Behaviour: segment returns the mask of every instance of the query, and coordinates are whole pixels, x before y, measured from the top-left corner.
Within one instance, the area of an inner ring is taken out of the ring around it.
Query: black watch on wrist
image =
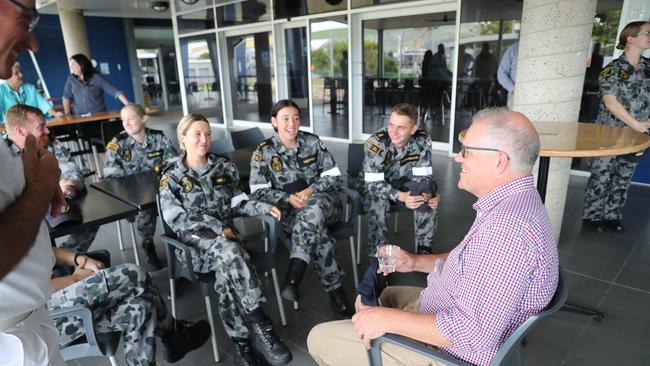
[[[74,261],[74,265],[78,266],[79,265],[77,261],[77,260],[79,256],[83,256],[87,253],[83,252],[76,252],[74,256],[73,263]]]

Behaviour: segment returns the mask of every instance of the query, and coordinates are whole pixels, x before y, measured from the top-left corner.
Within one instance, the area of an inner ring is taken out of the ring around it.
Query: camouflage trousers
[[[325,291],[333,291],[341,286],[344,273],[336,261],[335,246],[335,240],[330,236],[327,226],[339,221],[342,214],[342,205],[337,193],[314,193],[308,201],[305,207],[300,210],[290,209],[288,213],[284,211],[282,223],[285,234],[291,237],[291,243],[290,258],[298,258],[308,263],[313,262],[315,270]]]
[[[93,228],[71,234],[68,238],[65,243],[61,244],[60,247],[69,251],[76,252],[87,252],[97,234],[99,228]]]
[[[363,199],[363,211],[366,213],[368,222],[368,256],[374,256],[379,244],[388,243],[388,217],[391,201],[377,197],[366,195]],[[433,209],[423,212],[416,210],[412,210],[414,217],[414,225],[415,241],[418,246],[432,247],[434,235],[437,229],[438,216],[437,209]]]
[[[626,202],[628,189],[637,164],[636,162],[630,162],[620,156],[606,156],[591,159],[591,175],[587,183],[582,214],[582,219],[599,220],[618,220],[622,219],[622,210]]]
[[[214,289],[218,299],[218,308],[226,333],[231,337],[248,338],[248,330],[244,317],[245,313],[249,313],[261,306],[265,300],[263,296],[259,279],[251,262],[248,254],[239,243],[224,238],[220,236],[213,239],[200,239],[188,243],[192,252],[193,270],[200,273],[215,272],[215,278]],[[176,252],[180,257],[180,251]]]
[[[48,309],[53,310],[75,306],[84,306],[92,311],[95,322],[95,329],[99,332],[121,331],[125,358],[128,365],[155,365],[155,339],[156,323],[161,327],[170,327],[171,318],[156,288],[152,286],[150,279],[145,270],[133,264],[122,264],[104,270],[53,293],[48,302]],[[84,329],[80,318],[63,317],[55,320],[55,326],[59,329],[61,345],[65,345],[84,335]]]

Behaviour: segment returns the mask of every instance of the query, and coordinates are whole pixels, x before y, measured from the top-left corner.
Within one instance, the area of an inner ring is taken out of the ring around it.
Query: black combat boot
[[[253,350],[251,346],[251,341],[247,338],[232,338],[236,351],[234,355],[235,364],[238,366],[253,366],[260,365],[255,357]]]
[[[350,305],[344,290],[341,286],[335,290],[328,292],[330,299],[330,306],[334,313],[337,319],[347,319],[351,318],[353,314],[353,310]]]
[[[154,244],[151,242],[143,242],[142,246],[144,250],[147,257],[147,261],[150,266],[155,270],[159,270],[163,268],[163,267],[159,258],[156,252]]]
[[[187,353],[200,347],[207,341],[211,333],[209,323],[203,320],[193,323],[188,321],[174,320],[172,329],[167,329],[161,337],[162,350],[163,356],[167,362],[173,363],[184,357]]]
[[[291,258],[289,264],[285,282],[285,286],[281,292],[281,296],[285,299],[291,301],[298,301],[299,297],[298,289],[299,285],[302,280],[307,264],[306,262],[300,259],[296,258]]]
[[[263,355],[267,362],[272,365],[283,365],[289,363],[292,359],[292,354],[288,348],[274,332],[272,322],[268,319],[257,322],[252,322],[250,328],[252,335],[252,340],[253,348],[258,352]]]

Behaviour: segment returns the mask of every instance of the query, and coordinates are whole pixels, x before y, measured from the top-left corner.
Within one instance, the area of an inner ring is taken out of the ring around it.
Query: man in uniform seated
[[[19,156],[24,147],[27,136],[31,134],[35,137],[39,148],[46,148],[52,152],[56,158],[61,172],[59,183],[60,188],[67,199],[72,199],[85,189],[83,174],[74,162],[69,151],[62,143],[55,139],[51,140],[49,136],[50,132],[46,125],[46,120],[41,110],[35,107],[23,104],[15,104],[6,111],[6,132],[3,137],[15,155]],[[97,227],[79,232],[70,235],[67,241],[61,247],[74,251],[84,252],[89,248],[97,233]]]
[[[319,365],[364,365],[368,357],[363,345],[369,348],[371,340],[388,333],[402,335],[442,349],[446,353],[474,365],[489,365],[506,338],[527,319],[545,308],[555,294],[559,274],[556,241],[547,212],[535,187],[531,171],[539,152],[539,138],[531,122],[522,114],[499,108],[481,111],[474,116],[473,123],[466,133],[461,150],[455,159],[461,166],[458,186],[479,198],[473,206],[477,212],[476,219],[461,243],[449,253],[433,255],[416,255],[401,250],[395,269],[401,272],[418,271],[428,273],[426,288],[398,286],[388,287],[379,295],[379,307],[365,305],[357,297],[356,312],[352,320],[324,323],[313,328],[308,337],[308,349]],[[383,365],[440,365],[424,356],[393,345],[382,346]]]
[[[418,127],[417,107],[402,102],[392,108],[387,127],[380,130],[367,140],[364,147],[363,175],[354,184],[355,189],[360,192],[364,211],[368,218],[368,256],[374,256],[378,245],[388,242],[388,213],[391,202],[402,203],[408,208],[414,210],[415,239],[420,253],[432,253],[433,239],[437,225],[437,207],[440,197],[431,189],[420,189],[419,195],[412,192],[416,185],[433,187],[435,183],[432,170],[431,151],[431,142],[426,132]]]
[[[57,265],[76,266],[72,275],[55,278],[50,281],[54,290],[47,304],[50,311],[73,306],[84,306],[92,311],[96,324],[96,330],[100,332],[121,331],[126,361],[129,366],[144,365],[155,365],[156,334],[160,337],[163,348],[163,356],[169,362],[174,362],[180,359],[187,353],[203,345],[210,335],[209,324],[203,320],[193,323],[174,319],[167,311],[166,307],[159,294],[145,270],[135,264],[123,264],[104,269],[104,264],[85,255],[53,247]],[[81,320],[75,317],[62,317],[54,320],[60,334],[60,344],[64,346],[84,335],[84,328]]]

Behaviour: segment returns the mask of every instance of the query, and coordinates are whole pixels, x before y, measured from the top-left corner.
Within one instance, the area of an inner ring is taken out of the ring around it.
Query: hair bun
[[[625,46],[621,43],[619,42],[616,47],[616,49],[623,50],[625,49]]]

